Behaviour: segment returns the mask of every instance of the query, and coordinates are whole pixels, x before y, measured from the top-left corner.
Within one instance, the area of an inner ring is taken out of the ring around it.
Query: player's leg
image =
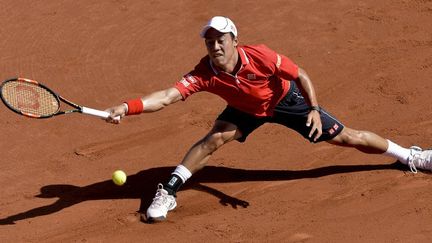
[[[191,177],[193,173],[199,170],[205,166],[212,154],[214,152],[223,145],[233,140],[244,142],[249,134],[264,123],[266,119],[257,118],[237,110],[231,107],[227,107],[219,116],[210,132],[206,136],[191,147],[179,166],[178,165],[165,184],[160,184],[154,200],[147,212],[147,218],[155,220],[164,220],[168,211],[173,209],[176,205],[175,201],[176,193],[183,184]]]
[[[207,135],[192,146],[187,153],[180,164],[173,172],[167,182],[163,184],[165,190],[171,195],[175,196],[180,187],[192,176],[192,174],[203,168],[207,163],[213,153],[223,145],[236,139],[240,138],[242,134],[236,125],[226,121],[216,120],[213,127]]]
[[[189,169],[190,172],[193,173],[201,169],[205,166],[211,155],[214,152],[220,147],[225,144],[229,142],[237,139],[242,136],[241,132],[237,128],[237,126],[231,123],[219,120],[217,120],[214,125],[210,132],[202,139],[195,144],[191,148],[182,161],[181,164],[182,165]]]
[[[342,146],[353,147],[363,152],[373,154],[381,154],[387,151],[388,147],[388,141],[374,133],[367,131],[362,131],[356,130],[346,127],[344,127],[337,136],[327,141],[330,143],[336,145]],[[406,150],[402,152],[407,152]]]
[[[408,149],[400,146],[397,144],[374,133],[367,131],[361,131],[345,127],[337,136],[328,141],[329,143],[341,146],[353,147],[365,153],[378,154],[383,154],[395,158],[402,163],[408,165],[412,172],[416,173],[417,169],[432,170],[432,150],[423,150],[417,146],[413,146]]]
[[[168,211],[173,210],[176,206],[176,193],[183,184],[191,177],[193,173],[203,168],[213,153],[214,152],[223,145],[237,138],[241,137],[241,133],[234,124],[228,122],[217,120],[211,130],[207,135],[192,146],[185,156],[180,165],[178,165],[165,184],[158,184],[158,189],[152,203],[147,211],[147,220],[152,221],[160,221],[165,220]]]
[[[413,146],[408,149],[400,146],[389,140],[385,139],[374,133],[367,131],[362,131],[356,130],[346,127],[333,116],[324,109],[320,110],[320,116],[322,124],[322,134],[317,142],[326,141],[333,144],[341,146],[353,147],[365,153],[384,154],[395,158],[402,163],[407,164],[414,173],[417,172],[417,169],[432,170],[432,150],[423,150],[417,146]],[[305,125],[309,111],[309,107],[301,93],[294,82],[291,82],[291,86],[290,91],[284,99],[276,106],[274,115],[271,121],[277,123],[284,125],[296,131],[306,138],[313,142],[309,136],[310,128]]]

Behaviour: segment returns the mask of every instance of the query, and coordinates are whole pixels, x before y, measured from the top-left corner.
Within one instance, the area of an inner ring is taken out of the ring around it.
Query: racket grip
[[[105,111],[98,110],[86,107],[82,107],[81,113],[96,116],[102,118],[108,118],[110,114],[111,113],[109,113]],[[113,119],[117,120],[120,120],[120,117],[118,116]]]

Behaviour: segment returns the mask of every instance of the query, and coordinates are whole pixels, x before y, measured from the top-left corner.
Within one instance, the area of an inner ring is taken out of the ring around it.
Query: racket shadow
[[[36,208],[0,219],[0,225],[14,224],[17,221],[52,214],[60,211],[66,208],[86,201],[99,200],[128,199],[140,199],[140,206],[137,212],[145,212],[152,200],[158,183],[160,182],[160,178],[167,178],[176,167],[158,167],[141,171],[136,174],[128,176],[126,184],[120,187],[113,184],[111,180],[104,181],[81,187],[72,185],[61,184],[49,185],[42,187],[39,194],[34,197],[43,198],[59,198],[54,203]],[[365,171],[384,170],[406,170],[398,161],[392,164],[364,165],[345,165],[329,166],[306,170],[251,170],[212,166],[208,166],[195,174],[180,190],[187,190],[192,189],[208,193],[218,198],[220,203],[225,206],[230,206],[234,208],[249,206],[248,202],[228,195],[222,192],[201,183],[223,183],[249,181],[271,181],[294,180],[310,178],[314,178],[343,173],[349,173]]]

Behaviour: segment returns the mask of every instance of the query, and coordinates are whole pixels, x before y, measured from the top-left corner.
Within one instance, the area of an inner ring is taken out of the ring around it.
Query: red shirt
[[[179,81],[174,85],[180,92],[184,100],[195,92],[206,91],[217,95],[224,99],[230,106],[242,111],[259,117],[272,116],[274,108],[287,93],[290,87],[289,81],[298,78],[298,66],[288,58],[275,52],[264,45],[257,46],[242,46],[237,48],[241,62],[241,66],[236,76],[217,69],[212,63],[208,56],[202,58],[200,62],[195,69],[187,74]]]

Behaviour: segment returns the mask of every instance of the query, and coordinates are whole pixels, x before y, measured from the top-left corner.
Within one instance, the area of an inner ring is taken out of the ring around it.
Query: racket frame
[[[30,79],[26,78],[15,77],[5,80],[0,86],[0,92],[6,83],[15,81],[27,83],[31,83],[32,85],[36,85],[46,90],[53,95],[56,100],[58,104],[57,110],[53,113],[49,115],[36,115],[28,113],[18,110],[8,104],[3,96],[3,92],[0,93],[0,97],[3,103],[11,110],[21,115],[32,118],[37,118],[39,119],[48,118],[59,115],[72,113],[77,112],[91,115],[103,118],[107,118],[110,113],[103,111],[81,106],[59,95],[51,89],[35,80]],[[61,101],[76,109],[66,110],[60,110],[61,106]]]

